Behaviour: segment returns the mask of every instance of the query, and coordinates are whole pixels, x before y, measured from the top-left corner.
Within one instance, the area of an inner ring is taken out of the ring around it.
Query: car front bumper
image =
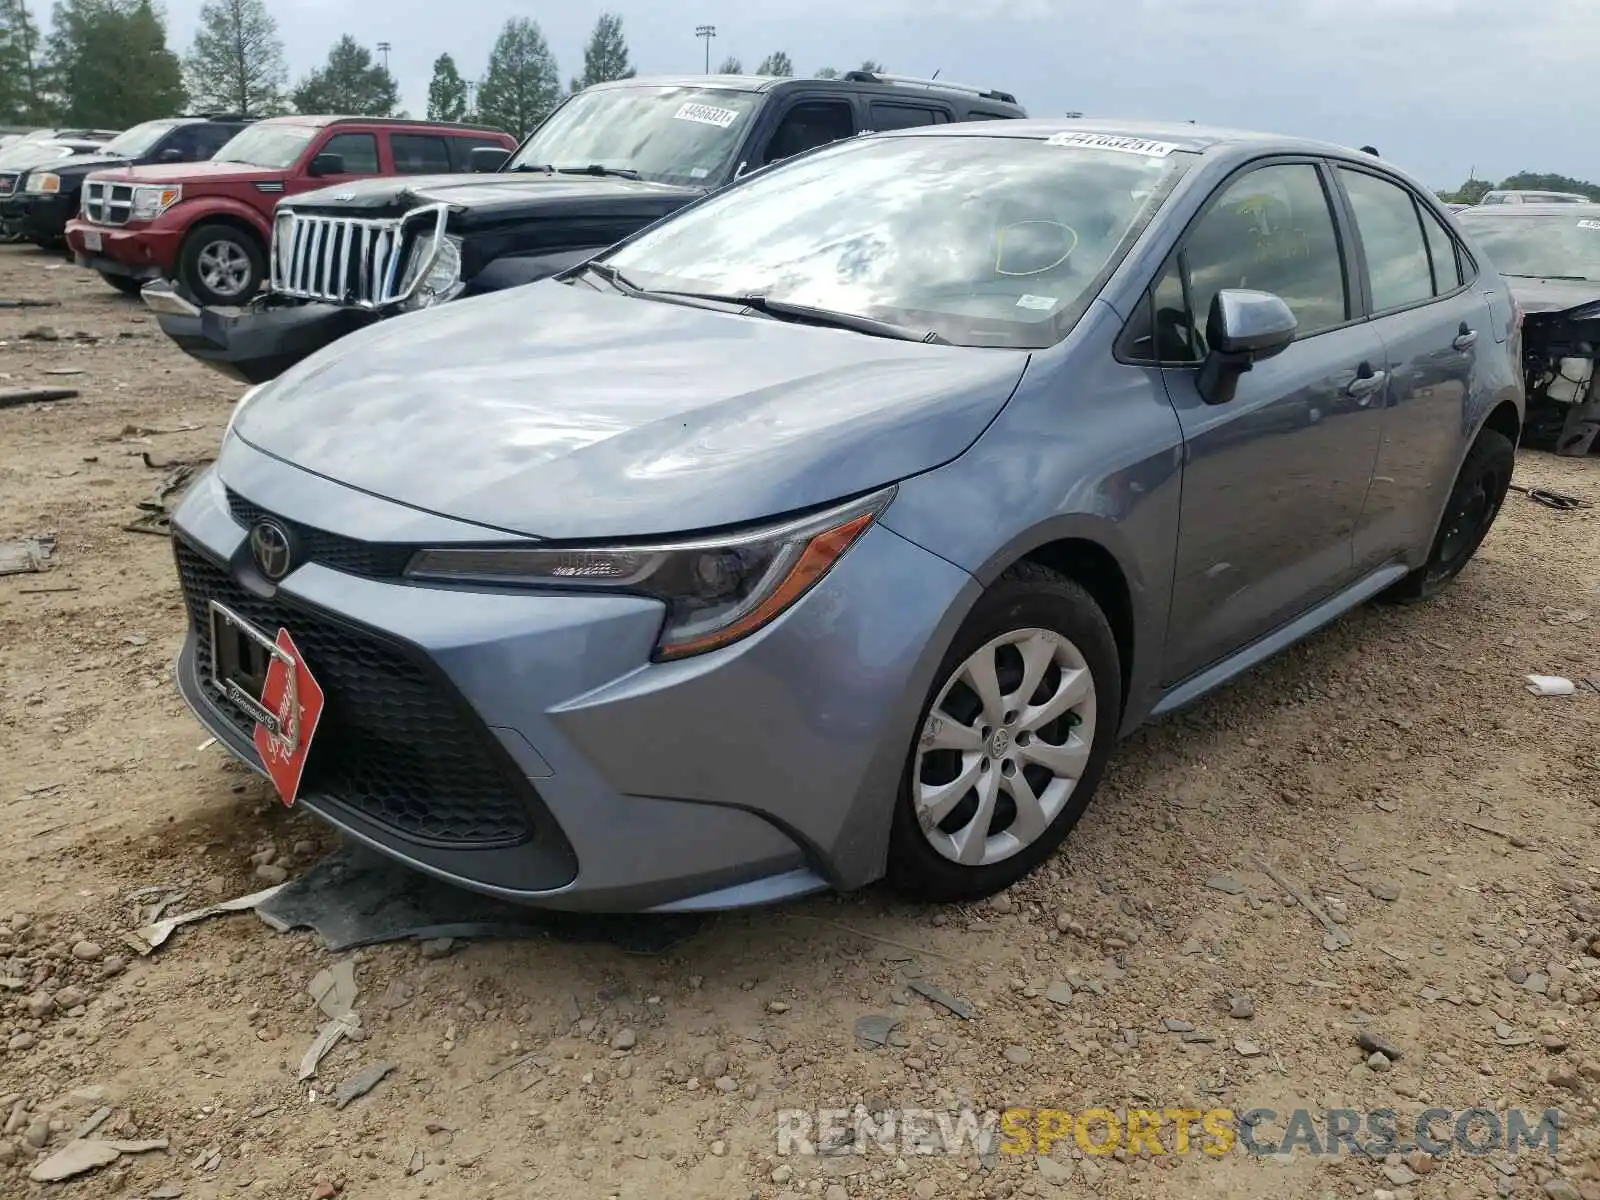
[[[147,224],[136,226],[105,226],[86,221],[79,216],[66,224],[66,240],[78,265],[106,273],[140,279],[155,279],[171,276],[184,230],[159,228]]]
[[[300,471],[230,438],[216,466],[197,481],[173,517],[174,543],[191,625],[177,672],[185,700],[225,747],[260,771],[247,723],[208,683],[208,599],[217,599],[271,635],[287,627],[328,696],[298,802],[363,843],[448,881],[536,906],[604,911],[674,911],[738,907],[870,882],[883,872],[891,813],[920,710],[944,646],[978,589],[969,575],[880,526],[872,528],[813,590],[765,630],[721,651],[674,663],[650,662],[663,611],[648,597],[475,590],[409,584],[373,566],[386,547],[483,541],[487,531],[403,508]],[[311,559],[274,589],[250,568],[247,526],[265,512],[289,523]]]
[[[8,197],[0,205],[0,219],[3,223],[5,232],[38,242],[54,242],[63,237],[66,226],[76,210],[78,199],[75,195],[35,193],[22,193]]]
[[[190,356],[231,377],[253,385],[271,380],[321,348],[379,319],[376,313],[321,303],[274,303],[270,300],[243,308],[199,307],[180,296],[164,281],[148,284],[142,294],[164,333]]]

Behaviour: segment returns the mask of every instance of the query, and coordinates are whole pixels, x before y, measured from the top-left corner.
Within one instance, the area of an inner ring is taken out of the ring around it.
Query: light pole
[[[468,115],[476,121],[476,97],[479,85],[476,81],[466,81]]]
[[[383,57],[383,62],[386,74],[389,69],[389,54],[392,48],[391,42],[386,41],[380,41],[376,47]]]
[[[710,41],[716,37],[715,25],[703,24],[696,27],[696,36],[705,41],[705,73],[710,75]]]

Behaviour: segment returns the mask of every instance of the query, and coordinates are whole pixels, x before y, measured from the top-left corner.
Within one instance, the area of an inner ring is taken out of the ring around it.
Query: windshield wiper
[[[548,174],[555,174],[555,168],[549,164],[537,164],[524,162],[511,166],[510,170],[516,172],[538,172]]]
[[[577,269],[578,273],[591,273],[597,275],[619,291],[629,295],[646,295],[645,290],[612,265],[603,262],[591,261],[583,264]]]
[[[1590,281],[1589,277],[1578,275],[1554,274],[1536,274],[1501,272],[1505,276],[1513,278],[1536,279],[1567,281]]]
[[[930,344],[950,345],[949,341],[932,330],[921,330],[854,314],[839,312],[756,295],[732,295],[712,293],[658,290],[646,290],[643,295],[741,306],[778,319],[788,318],[798,323],[845,329],[879,337]]]
[[[570,167],[554,168],[554,173],[569,174],[584,174],[598,176],[614,176],[632,179],[640,179],[640,174],[636,169],[611,167],[600,164],[590,164],[582,167]]]

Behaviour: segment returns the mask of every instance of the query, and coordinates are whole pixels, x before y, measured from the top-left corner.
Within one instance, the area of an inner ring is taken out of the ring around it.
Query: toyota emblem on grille
[[[271,519],[265,519],[256,523],[250,531],[249,540],[253,559],[260,570],[269,580],[276,582],[285,577],[292,567],[293,550],[289,532],[284,526]]]

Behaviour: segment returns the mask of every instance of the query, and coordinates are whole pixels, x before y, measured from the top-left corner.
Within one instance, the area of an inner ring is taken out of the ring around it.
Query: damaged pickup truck
[[[529,283],[565,270],[746,173],[821,145],[862,132],[1027,115],[1010,93],[907,77],[853,71],[836,80],[718,76],[636,78],[597,85],[566,99],[511,156],[487,148],[473,152],[473,174],[451,174],[447,155],[418,156],[413,175],[355,181],[286,198],[276,205],[267,289],[246,307],[202,307],[169,283],[150,283],[142,295],[169,337],[193,357],[250,384],[265,382],[335,340],[372,323],[431,305]]]
[[[1572,457],[1600,451],[1600,392],[1596,388],[1596,366],[1600,351],[1600,206],[1557,203],[1479,206],[1455,215],[1459,223],[1506,279],[1523,316],[1522,335],[1527,407],[1522,444]]]

